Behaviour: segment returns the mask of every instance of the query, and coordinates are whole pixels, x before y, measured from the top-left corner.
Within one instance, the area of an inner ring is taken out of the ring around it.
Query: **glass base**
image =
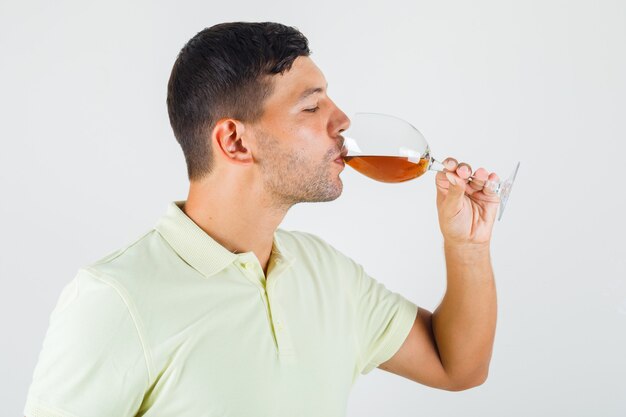
[[[506,181],[501,182],[498,192],[500,198],[500,202],[499,213],[497,218],[499,222],[502,217],[512,189],[518,170],[519,170],[520,162],[518,162],[512,174],[508,177]]]

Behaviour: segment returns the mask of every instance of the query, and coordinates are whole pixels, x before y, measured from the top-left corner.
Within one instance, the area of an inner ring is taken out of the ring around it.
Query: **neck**
[[[279,208],[272,204],[262,186],[252,181],[243,181],[239,178],[224,176],[220,175],[219,181],[216,180],[217,175],[210,175],[210,179],[191,183],[188,196],[183,209],[184,213],[212,238],[228,250],[235,253],[254,252],[265,274],[267,274],[267,267],[271,254],[274,232],[286,214],[288,207]]]

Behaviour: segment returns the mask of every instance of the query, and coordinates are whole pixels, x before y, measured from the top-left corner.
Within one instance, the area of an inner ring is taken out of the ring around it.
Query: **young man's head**
[[[338,175],[344,166],[334,161],[342,151],[343,139],[339,134],[349,126],[349,120],[326,94],[326,81],[322,73],[309,57],[308,40],[297,29],[276,23],[255,23],[237,22],[219,24],[201,31],[183,47],[173,67],[168,86],[167,102],[170,121],[176,137],[184,152],[190,182],[200,182],[208,177],[237,175],[244,181],[259,181],[265,192],[272,194],[280,205],[290,206],[302,201],[330,201],[341,195],[342,185]]]

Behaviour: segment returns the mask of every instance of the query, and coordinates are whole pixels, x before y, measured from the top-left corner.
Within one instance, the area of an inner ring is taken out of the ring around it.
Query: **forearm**
[[[489,245],[466,245],[444,244],[447,273],[447,289],[442,301],[433,314],[432,319],[433,331],[443,366],[450,378],[463,384],[481,383],[486,378],[491,357],[495,334],[497,306],[495,283],[490,260]]]

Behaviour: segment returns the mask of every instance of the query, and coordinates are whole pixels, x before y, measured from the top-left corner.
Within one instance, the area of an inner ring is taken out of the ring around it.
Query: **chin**
[[[335,190],[333,190],[334,192],[327,201],[333,201],[340,197],[342,193],[343,189],[343,185],[341,181],[341,179],[338,186],[339,187]]]

